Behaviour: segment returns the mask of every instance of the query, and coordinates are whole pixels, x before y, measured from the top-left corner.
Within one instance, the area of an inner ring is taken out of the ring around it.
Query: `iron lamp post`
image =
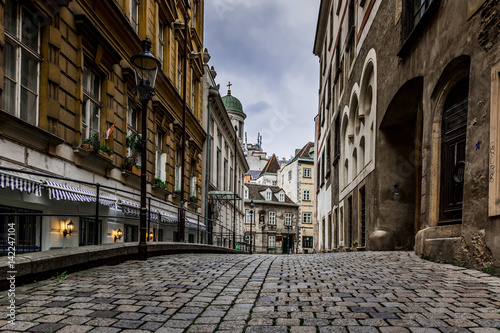
[[[251,216],[250,233],[250,254],[253,254],[252,242],[253,236],[252,232],[252,228],[254,221],[254,207],[255,205],[252,199],[250,205],[251,212]]]
[[[146,204],[147,164],[147,107],[148,103],[152,98],[155,93],[155,86],[158,70],[161,66],[161,62],[151,54],[151,42],[147,37],[142,42],[142,51],[138,54],[134,55],[130,59],[135,71],[136,86],[133,90],[141,103],[142,109],[142,125],[141,170],[141,187],[140,194],[141,198],[140,211],[140,238],[138,250],[139,254],[139,259],[143,260],[147,260],[147,235],[146,224],[147,208]]]

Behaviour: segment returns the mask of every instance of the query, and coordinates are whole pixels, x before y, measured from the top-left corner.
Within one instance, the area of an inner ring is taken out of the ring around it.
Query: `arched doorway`
[[[466,139],[467,125],[468,97],[469,82],[468,78],[462,78],[455,86],[449,94],[446,100],[442,118],[441,162],[440,204],[439,224],[454,224],[461,223],[462,219],[462,211],[463,191],[465,164]]]
[[[397,92],[388,106],[379,128],[377,147],[377,170],[379,190],[377,194],[379,205],[376,229],[371,232],[367,245],[369,250],[409,250],[413,248],[416,234],[420,227],[420,210],[422,167],[422,148],[423,120],[422,107],[423,77],[416,77],[406,82]]]

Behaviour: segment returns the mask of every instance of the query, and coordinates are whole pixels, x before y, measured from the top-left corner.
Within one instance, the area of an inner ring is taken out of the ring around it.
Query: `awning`
[[[235,193],[230,191],[209,191],[208,194],[209,199],[222,200],[241,200],[241,199],[238,194]]]
[[[119,203],[122,207],[124,214],[133,216],[138,217],[140,216],[140,208],[141,208],[140,204],[135,203],[124,200],[119,200]],[[158,221],[158,218],[161,212],[156,209],[152,208],[151,211],[151,220],[154,221]],[[148,215],[149,211],[148,213],[147,211],[147,217]]]
[[[57,183],[49,181],[45,181],[45,186],[49,192],[49,199],[61,200],[65,200],[79,202],[95,202],[97,197],[96,193],[76,188],[70,186]],[[111,207],[116,204],[117,199],[104,195],[99,195],[99,203],[106,206]]]
[[[206,230],[206,228],[205,224],[201,221],[196,220],[188,217],[186,217],[186,227],[192,229],[198,229],[198,222],[199,224],[199,229],[202,230]]]
[[[14,171],[0,170],[0,188],[9,188],[12,190],[17,190],[29,193],[33,193],[37,196],[41,196],[41,190],[42,182],[36,179],[30,175]]]
[[[172,224],[176,224],[178,221],[178,216],[176,215],[164,212],[161,212],[161,222]]]

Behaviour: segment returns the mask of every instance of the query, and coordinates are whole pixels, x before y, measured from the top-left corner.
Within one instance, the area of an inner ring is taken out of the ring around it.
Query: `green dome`
[[[221,98],[227,110],[243,112],[243,108],[241,102],[235,97],[231,95],[231,91],[229,90],[227,95]]]

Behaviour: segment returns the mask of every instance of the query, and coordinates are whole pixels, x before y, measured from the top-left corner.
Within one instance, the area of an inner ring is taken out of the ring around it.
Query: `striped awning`
[[[95,192],[88,191],[57,183],[49,181],[45,181],[45,186],[49,192],[49,199],[62,200],[72,201],[79,202],[96,202],[97,196]],[[106,206],[111,207],[116,204],[117,199],[111,197],[106,195],[99,195],[99,203]]]
[[[178,216],[170,213],[165,212],[161,212],[161,221],[165,223],[174,224],[178,222]]]
[[[121,206],[124,214],[133,216],[138,217],[140,216],[140,208],[141,208],[140,204],[135,203],[124,200],[119,200],[119,203]],[[158,221],[158,219],[160,215],[160,211],[152,207],[151,212],[151,221]],[[148,215],[149,211],[148,213],[147,211],[147,217]]]
[[[199,229],[202,230],[206,230],[206,227],[204,223],[200,221],[187,217],[186,220],[186,227],[192,229],[198,229],[198,222],[199,224]]]
[[[29,175],[14,171],[0,170],[0,188],[9,188],[12,190],[17,190],[29,193],[33,193],[37,196],[41,196],[41,190],[42,182],[38,180],[33,178]]]

